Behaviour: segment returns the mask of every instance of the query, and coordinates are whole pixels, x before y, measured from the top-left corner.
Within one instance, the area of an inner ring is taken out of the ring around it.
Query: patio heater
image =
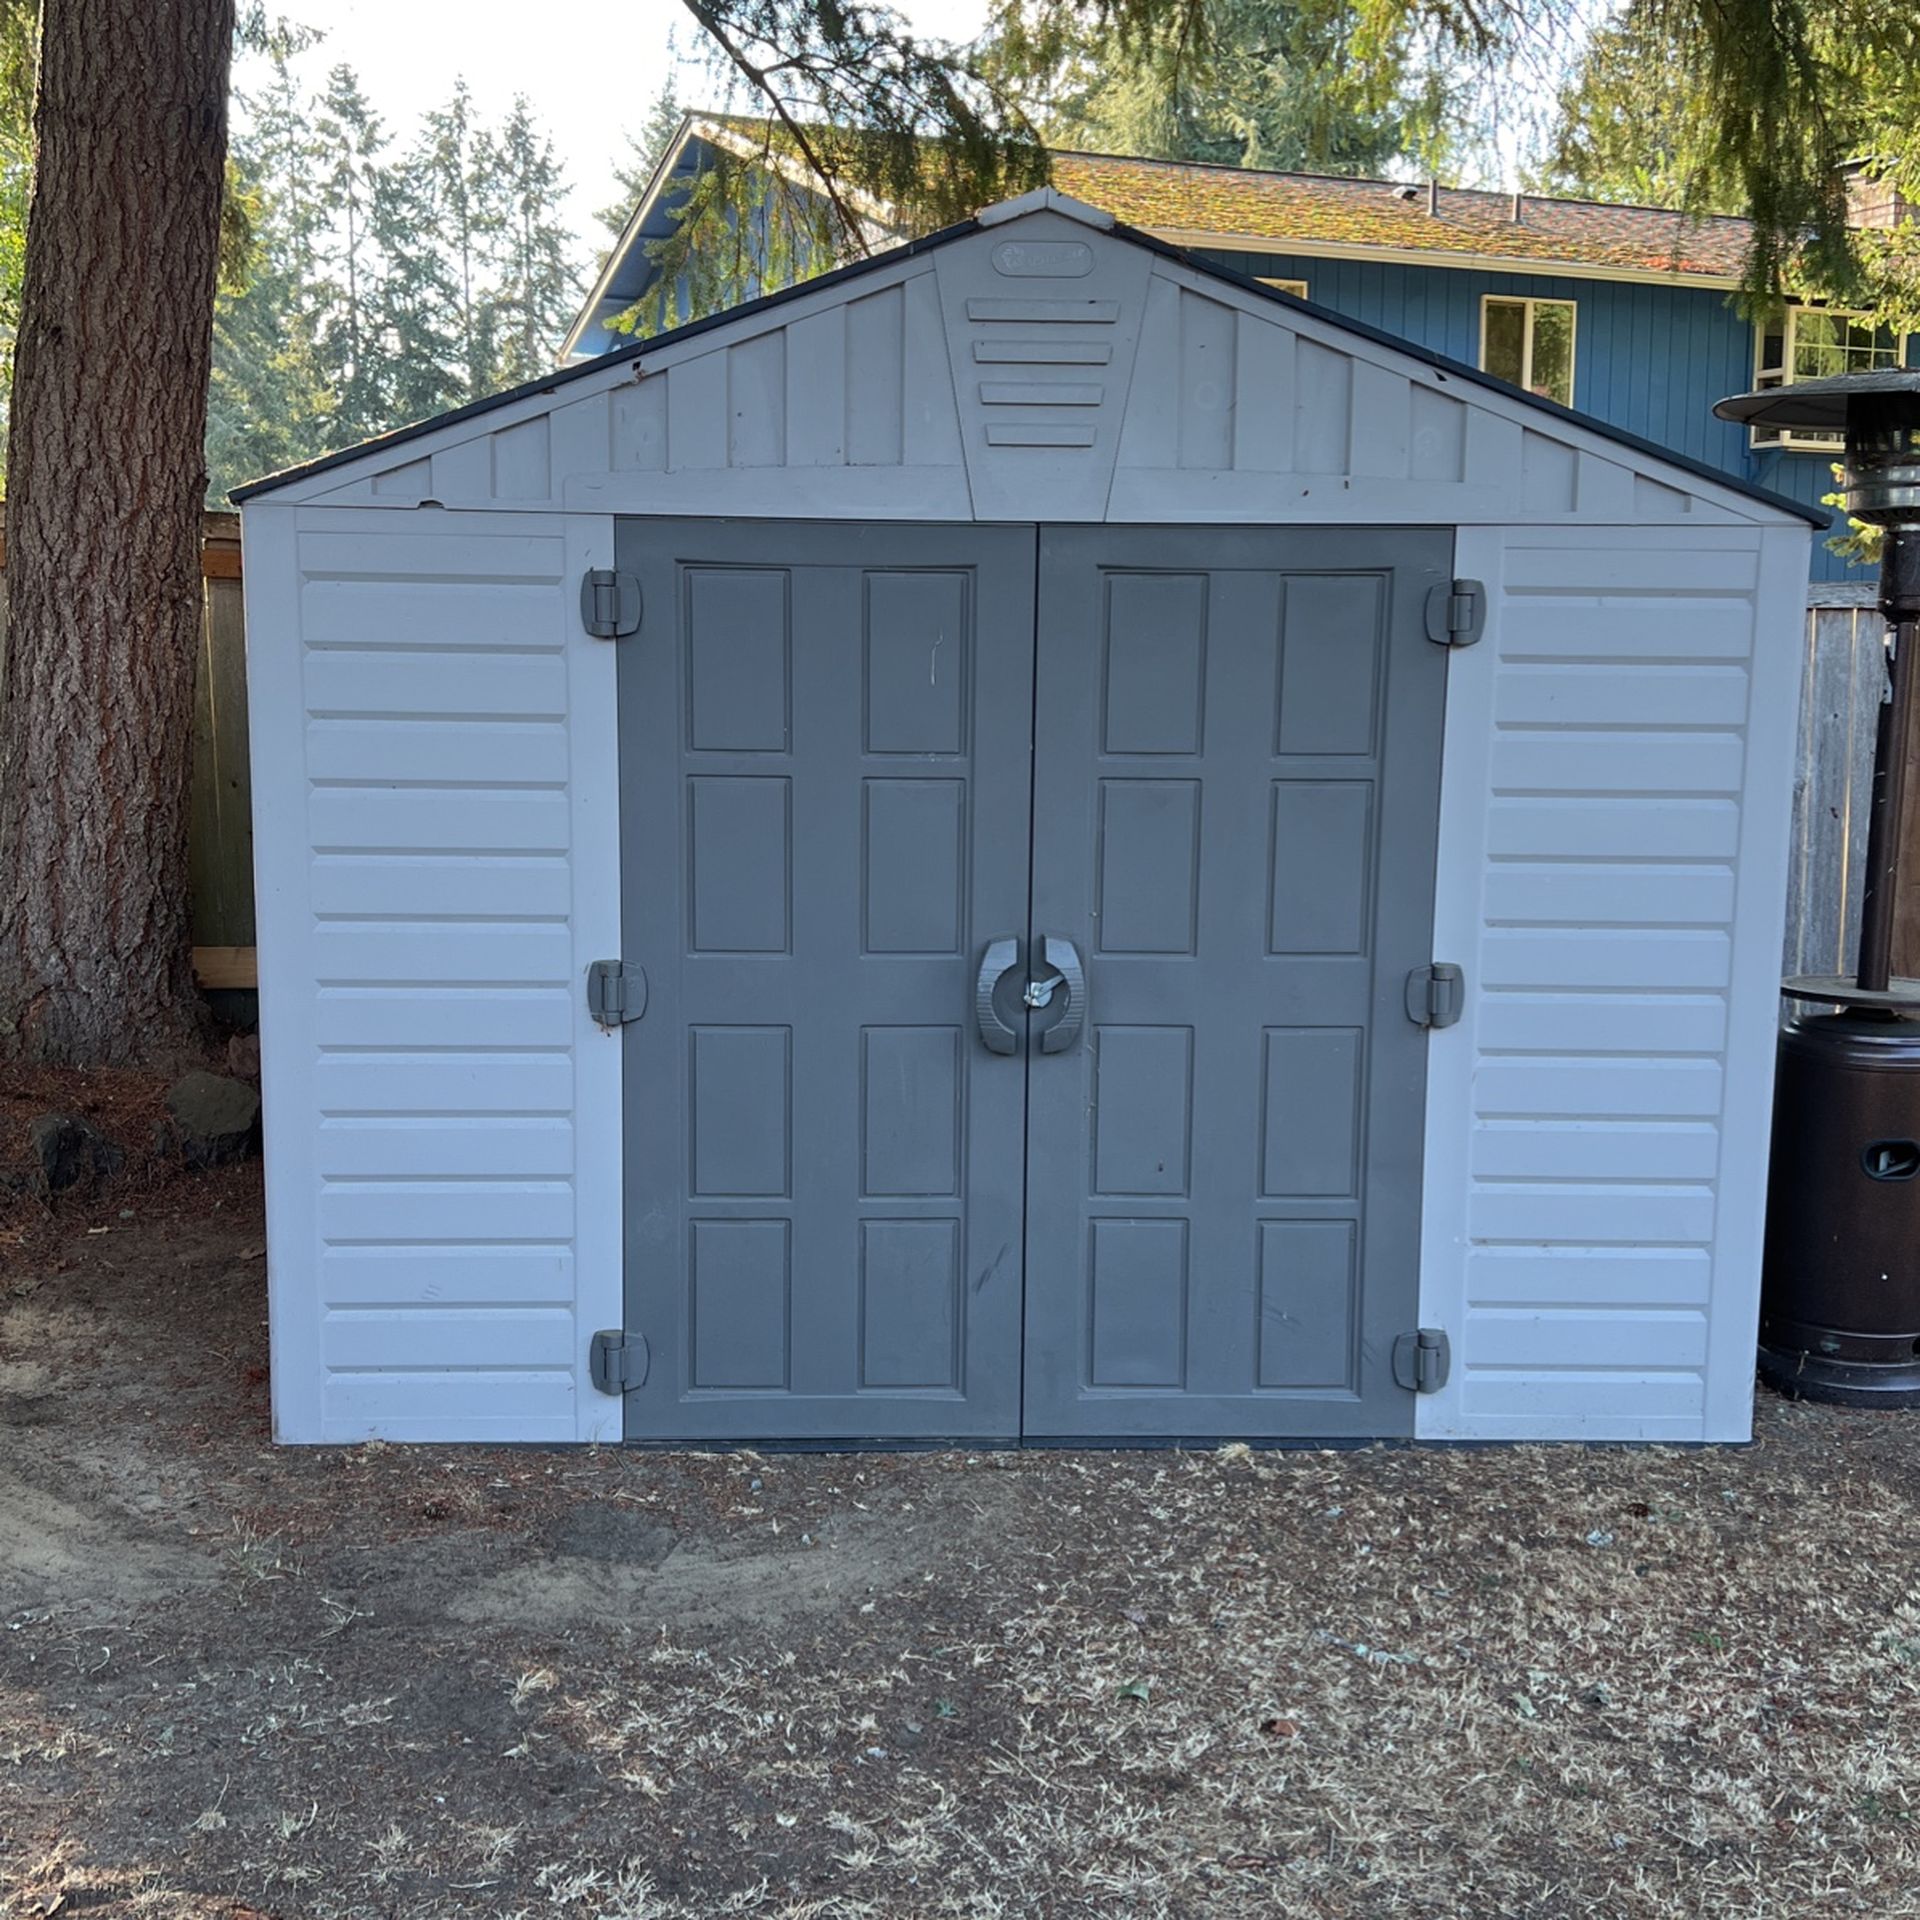
[[[1878,601],[1887,624],[1889,682],[1878,715],[1856,975],[1790,977],[1782,988],[1792,1007],[1779,1041],[1758,1361],[1762,1376],[1783,1391],[1811,1399],[1872,1407],[1920,1405],[1920,981],[1893,977],[1891,964],[1906,760],[1920,675],[1920,371],[1843,375],[1753,392],[1721,401],[1715,414],[1749,425],[1845,432],[1844,496],[1850,515],[1884,530]]]

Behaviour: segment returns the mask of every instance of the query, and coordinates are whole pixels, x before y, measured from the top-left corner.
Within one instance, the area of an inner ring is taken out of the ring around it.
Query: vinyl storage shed
[[[1360,1436],[1734,1440],[1748,1433],[1808,519],[1801,510],[1168,249],[1046,191],[908,248],[252,488],[245,503],[276,1432],[283,1440],[1038,1441]]]

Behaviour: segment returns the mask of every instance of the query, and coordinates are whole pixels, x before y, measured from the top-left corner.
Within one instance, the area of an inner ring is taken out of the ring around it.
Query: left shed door
[[[641,631],[619,642],[624,958],[645,968],[650,1002],[625,1035],[627,1328],[649,1341],[651,1373],[625,1400],[630,1439],[1016,1437],[1019,1427],[1025,1060],[988,1051],[974,1025],[973,988],[987,942],[1024,932],[1028,907],[1035,542],[1032,530],[654,521],[621,523],[619,563],[642,580]]]

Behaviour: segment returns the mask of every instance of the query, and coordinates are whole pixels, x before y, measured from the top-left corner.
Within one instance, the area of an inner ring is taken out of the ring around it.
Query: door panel
[[[1438,532],[1043,529],[1039,581],[1032,936],[1071,939],[1086,962],[1086,1025],[1078,1045],[1030,1055],[1024,1431],[1033,1437],[1410,1434],[1412,1397],[1390,1382],[1391,1340],[1414,1325],[1426,1038],[1403,1008],[1407,970],[1429,961],[1445,651],[1424,638],[1424,596],[1450,567],[1451,538]]]
[[[618,643],[625,955],[647,971],[647,1013],[625,1029],[628,1326],[651,1343],[651,1377],[626,1399],[629,1437],[758,1440],[1017,1436],[1026,1062],[981,1045],[973,1002],[981,949],[1027,926],[1035,536],[1032,530],[623,521],[619,563],[642,578],[642,631]]]

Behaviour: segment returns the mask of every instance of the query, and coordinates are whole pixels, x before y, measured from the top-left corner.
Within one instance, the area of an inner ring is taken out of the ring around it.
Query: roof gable
[[[1526,522],[1568,520],[1624,524],[1815,517],[1802,508],[1505,386],[1490,377],[1189,257],[1049,188],[951,230],[246,490],[347,505],[467,505],[916,519]]]

